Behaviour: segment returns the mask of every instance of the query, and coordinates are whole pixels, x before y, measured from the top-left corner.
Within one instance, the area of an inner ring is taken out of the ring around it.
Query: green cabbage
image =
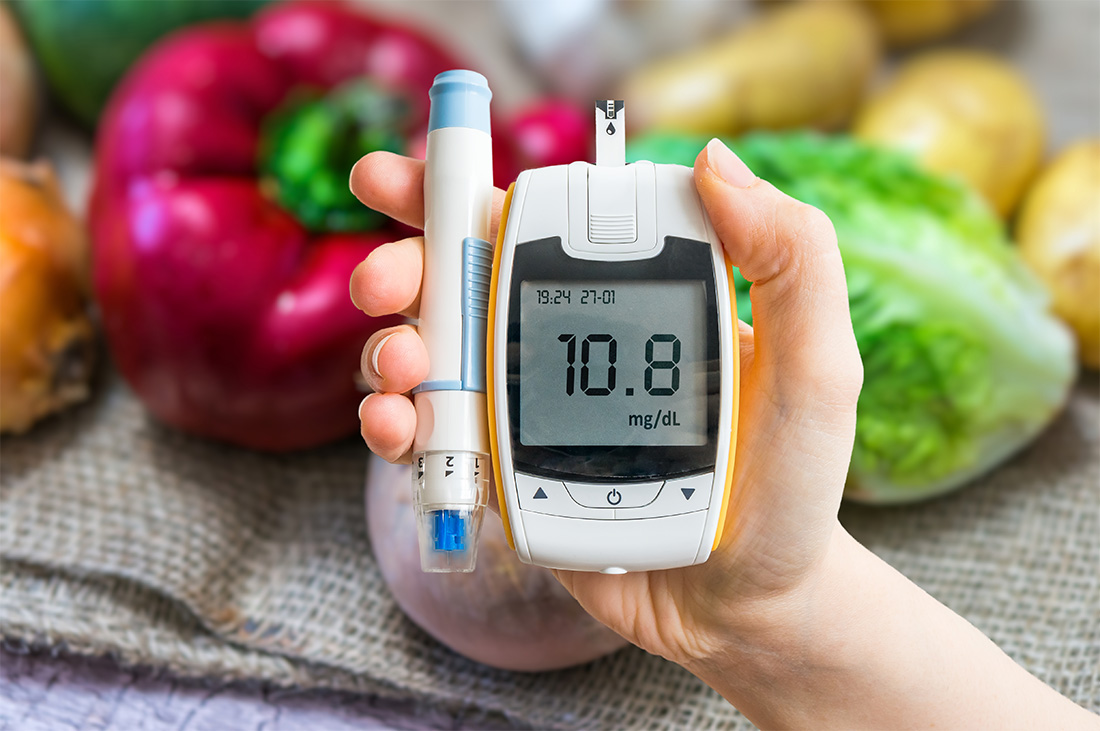
[[[792,196],[825,211],[835,226],[846,271],[853,325],[866,373],[858,407],[857,432],[846,493],[851,498],[883,503],[923,499],[955,488],[992,468],[1031,441],[1064,405],[1075,374],[1074,344],[1068,331],[1049,311],[1047,293],[1024,266],[999,220],[977,196],[960,184],[925,172],[897,153],[870,148],[845,137],[826,137],[807,133],[757,134],[728,143],[757,174]],[[707,139],[659,133],[632,141],[629,158],[691,165]],[[740,317],[752,322],[747,283],[736,278]]]

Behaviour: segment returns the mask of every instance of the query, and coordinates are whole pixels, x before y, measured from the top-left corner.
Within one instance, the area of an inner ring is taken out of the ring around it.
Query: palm
[[[632,642],[653,653],[675,659],[696,653],[707,640],[707,627],[728,625],[737,618],[728,615],[749,602],[790,588],[812,564],[831,534],[846,472],[851,442],[851,417],[838,410],[839,419],[791,427],[768,385],[772,375],[762,371],[767,365],[755,362],[752,329],[741,325],[741,407],[734,480],[726,529],[721,545],[705,564],[678,569],[616,576],[584,572],[558,571],[557,576],[588,612]],[[791,455],[826,454],[831,447],[836,457],[816,463],[820,469],[808,472],[805,459],[791,460]]]

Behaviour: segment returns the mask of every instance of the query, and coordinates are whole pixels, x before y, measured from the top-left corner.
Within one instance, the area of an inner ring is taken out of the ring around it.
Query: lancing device
[[[488,242],[493,193],[489,86],[483,75],[467,70],[450,70],[437,75],[429,92],[430,110],[424,185],[425,221],[424,263],[418,328],[431,362],[426,380],[412,391],[418,423],[413,443],[415,506],[422,569],[426,572],[471,572],[475,568],[480,527],[487,500],[490,463],[486,412],[485,343],[493,248]]]

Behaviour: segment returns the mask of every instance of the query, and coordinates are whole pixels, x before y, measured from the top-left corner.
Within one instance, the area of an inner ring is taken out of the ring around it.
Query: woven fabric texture
[[[707,687],[673,664],[631,648],[576,669],[538,674],[509,673],[474,663],[442,647],[405,618],[387,591],[367,541],[362,494],[367,453],[355,440],[298,455],[260,455],[188,437],[156,425],[115,376],[108,376],[95,400],[18,438],[4,439],[0,462],[0,636],[13,641],[91,654],[111,653],[130,664],[163,667],[176,674],[416,697],[468,714],[501,713],[518,723],[538,727],[749,728],[748,722]],[[1078,387],[1066,412],[1038,441],[1004,467],[962,492],[916,507],[884,509],[845,505],[841,520],[860,541],[980,628],[1033,673],[1082,705],[1100,711],[1100,389],[1092,383]]]

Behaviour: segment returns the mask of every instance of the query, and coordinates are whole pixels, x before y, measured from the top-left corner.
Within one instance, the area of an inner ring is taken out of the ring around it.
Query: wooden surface
[[[273,691],[255,687],[226,688],[176,680],[148,671],[121,670],[112,661],[19,654],[0,650],[0,730],[36,731],[50,729],[185,729],[213,731],[223,729],[282,731],[302,729],[486,728],[486,719],[461,719],[415,705],[341,693]],[[993,50],[1009,57],[1033,84],[1048,114],[1049,132],[1048,152],[1053,153],[1074,139],[1100,136],[1100,0],[1005,0],[988,21],[955,39],[958,43]],[[538,88],[504,36],[502,24],[488,3],[426,1],[403,4],[389,0],[382,3],[386,12],[413,15],[443,36],[454,39],[455,48],[486,67],[501,70],[492,79],[498,102],[506,109],[520,105]],[[69,199],[82,211],[87,189],[88,141],[69,127],[53,125],[42,140],[42,150],[61,167]]]

